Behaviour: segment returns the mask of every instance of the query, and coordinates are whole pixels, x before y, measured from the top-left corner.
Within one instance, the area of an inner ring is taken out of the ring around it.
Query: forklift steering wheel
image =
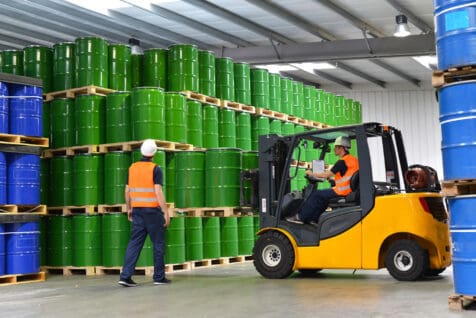
[[[312,175],[306,175],[305,177],[311,184],[315,184],[319,182],[323,182],[324,180],[320,178],[317,178]]]

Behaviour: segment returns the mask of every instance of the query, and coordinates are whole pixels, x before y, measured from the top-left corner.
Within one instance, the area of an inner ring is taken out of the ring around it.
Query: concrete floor
[[[130,317],[264,317],[347,317],[475,317],[475,310],[456,312],[448,310],[447,298],[453,291],[451,268],[447,269],[439,278],[416,282],[397,282],[385,270],[377,271],[358,271],[354,274],[347,270],[326,270],[311,278],[301,277],[298,273],[285,280],[271,280],[263,278],[256,272],[251,262],[202,268],[167,275],[174,282],[170,285],[154,286],[150,277],[144,276],[133,277],[140,285],[134,288],[124,288],[117,284],[118,279],[117,275],[97,276],[49,276],[46,282],[5,286],[0,286],[0,317]]]

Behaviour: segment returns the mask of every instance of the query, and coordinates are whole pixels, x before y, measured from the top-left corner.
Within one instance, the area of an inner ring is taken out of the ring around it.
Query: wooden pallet
[[[8,204],[6,205],[0,205],[0,214],[16,214],[20,213],[35,214],[45,214],[47,213],[47,209],[46,205],[14,205]]]
[[[74,98],[79,95],[87,94],[90,95],[94,95],[105,96],[110,93],[115,92],[115,90],[100,87],[92,85],[88,85],[90,86],[86,86],[75,88],[60,91],[52,92],[44,94],[44,101],[48,102],[54,99],[61,98]]]
[[[48,158],[62,156],[73,156],[81,154],[99,154],[99,152],[98,145],[82,145],[84,146],[62,147],[64,148],[50,149],[44,150],[42,156],[44,158]]]
[[[469,65],[467,66],[457,67],[451,68],[447,70],[437,70],[433,72],[432,77],[432,87],[438,88],[446,84],[449,84],[454,82],[472,80],[476,79],[476,65]]]
[[[220,107],[230,109],[239,112],[244,112],[252,114],[256,114],[256,110],[254,106],[247,105],[231,101],[225,100],[221,100]]]
[[[272,119],[276,119],[282,121],[287,121],[288,119],[288,115],[286,114],[275,111],[269,109],[261,108],[256,108],[256,114],[258,115],[267,117]]]
[[[201,216],[221,216],[226,217],[231,216],[252,215],[252,210],[247,207],[203,207],[201,208],[175,208],[169,212],[171,217],[178,216],[183,216],[183,215],[196,217]]]
[[[40,282],[45,281],[45,276],[46,278],[45,272],[39,272],[37,273],[28,274],[24,274],[8,275],[0,276],[0,286],[14,285],[24,283]]]
[[[165,272],[167,273],[171,273],[185,271],[190,271],[192,268],[192,266],[190,262],[183,262],[185,263],[173,264],[165,264]]]
[[[21,145],[29,146],[44,147],[48,147],[49,145],[49,140],[48,138],[19,135],[11,134],[5,134],[1,133],[0,136],[0,143],[2,144]]]
[[[96,205],[87,205],[83,206],[72,206],[52,207],[48,207],[48,214],[53,215],[64,215],[85,214],[97,214],[98,212],[98,206]]]
[[[288,115],[287,121],[289,122],[298,123],[299,123],[299,118],[295,116],[292,115]]]
[[[49,274],[57,274],[65,276],[79,275],[83,275],[90,276],[96,275],[95,268],[94,266],[77,267],[75,266],[44,266],[43,265],[42,270]]]
[[[476,194],[476,179],[465,179],[461,180],[442,181],[442,195],[449,197],[461,195]]]
[[[326,125],[322,123],[313,121],[311,121],[311,124],[313,128],[317,128],[322,129],[320,128],[325,128]]]
[[[476,296],[455,295],[451,295],[448,297],[448,301],[449,309],[452,310],[460,311],[465,310],[476,310]]]
[[[127,204],[117,204],[111,205],[101,204],[99,205],[98,206],[98,213],[123,213],[127,212],[126,205]]]
[[[183,91],[179,93],[181,93],[185,95],[188,99],[191,99],[199,101],[203,103],[211,104],[213,105],[220,106],[220,99],[218,98],[209,96],[194,92],[190,91]]]
[[[95,274],[98,275],[120,275],[120,274],[122,270],[122,266],[107,267],[105,266],[96,266],[95,269]],[[148,266],[144,267],[136,267],[135,270],[134,275],[135,275],[153,276],[154,271],[154,267],[152,266]]]

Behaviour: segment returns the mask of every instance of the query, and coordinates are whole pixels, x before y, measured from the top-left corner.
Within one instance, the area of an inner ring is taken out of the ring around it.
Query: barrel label
[[[469,12],[465,9],[461,9],[463,10],[459,10],[452,12],[451,12],[445,15],[445,27],[446,31],[450,31],[455,30],[469,28],[470,24]]]

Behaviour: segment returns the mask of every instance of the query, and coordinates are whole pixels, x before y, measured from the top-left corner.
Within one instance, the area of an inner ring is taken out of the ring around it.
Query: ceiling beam
[[[425,33],[433,33],[434,31],[432,27],[422,20],[418,18],[415,14],[408,9],[401,5],[399,1],[395,0],[386,0],[389,4],[402,14],[403,14],[407,17],[410,22],[418,28]]]
[[[63,41],[72,40],[70,36],[63,36],[62,38],[46,35],[40,32],[25,28],[7,22],[3,19],[0,18],[0,30],[5,31],[11,32],[15,34],[19,34],[33,39],[33,41],[38,40],[43,41],[48,43],[48,45]]]
[[[194,29],[217,38],[239,46],[253,46],[253,43],[227,33],[209,26],[203,23],[198,22],[194,20],[169,10],[161,7],[155,4],[150,4],[150,8],[149,10],[140,6],[134,2],[129,0],[122,0],[122,1],[135,7],[139,8],[143,10],[152,12],[168,20],[175,21]]]
[[[337,67],[362,78],[374,84],[383,88],[385,88],[386,84],[384,81],[380,80],[377,79],[359,70],[344,63],[338,62],[336,64]]]
[[[400,77],[406,80],[416,86],[419,87],[421,82],[417,79],[416,79],[401,71],[379,59],[373,59],[369,61],[389,71],[390,72],[394,73]]]
[[[343,17],[356,27],[361,30],[366,31],[371,35],[375,37],[385,37],[386,35],[381,31],[365,22],[349,12],[341,7],[337,5],[329,0],[313,0],[317,2],[333,11]]]
[[[17,38],[19,37],[14,37],[7,35],[3,34],[0,29],[0,41],[6,45],[12,44],[11,45],[16,47],[21,46],[21,48],[32,44],[32,42],[21,39]]]
[[[338,84],[349,89],[352,89],[352,83],[349,82],[341,79],[322,71],[318,70],[313,70],[314,74],[315,74],[320,77],[324,78],[328,80]]]
[[[270,45],[257,47],[235,48],[222,48],[216,52],[240,61],[255,64],[289,63],[319,61],[336,61],[350,59],[367,59],[393,57],[427,55],[435,54],[434,38],[434,34],[426,34],[422,35],[415,35],[402,38],[389,37],[383,38],[368,38],[368,45],[366,39],[357,39],[295,44],[283,44],[275,46]],[[367,48],[369,43],[371,51]]]
[[[295,43],[297,42],[280,34],[239,16],[212,3],[202,0],[183,0],[183,1],[222,18],[249,30],[255,33],[280,43],[290,44]]]

